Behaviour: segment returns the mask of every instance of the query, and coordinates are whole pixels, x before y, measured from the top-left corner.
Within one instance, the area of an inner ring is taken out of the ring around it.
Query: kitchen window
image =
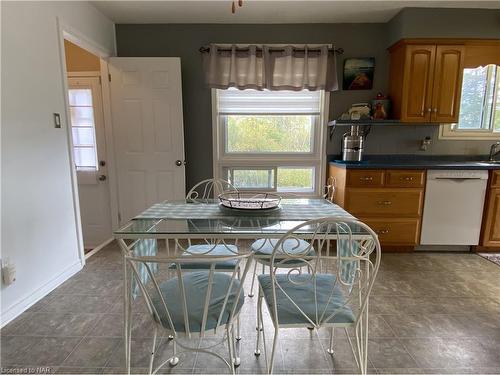
[[[274,91],[240,90],[234,89],[214,90],[213,94],[214,106],[214,175],[228,180],[240,190],[274,191],[286,194],[291,193],[307,196],[320,194],[322,184],[323,156],[324,152],[323,139],[324,106],[326,94],[322,91]]]
[[[443,125],[441,129],[441,138],[448,139],[500,139],[500,66],[496,65],[488,65],[472,69],[466,68],[463,73],[460,110],[458,123],[453,124]]]

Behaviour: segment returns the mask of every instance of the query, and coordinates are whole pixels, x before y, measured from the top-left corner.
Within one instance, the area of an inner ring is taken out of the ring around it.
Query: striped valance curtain
[[[224,46],[211,44],[204,55],[204,63],[206,84],[212,88],[226,89],[233,87],[241,90],[248,89],[262,90],[266,89],[275,91],[282,90],[300,91],[305,90],[315,91],[319,90],[334,91],[338,89],[338,85],[336,69],[335,52],[326,45],[310,47],[306,45],[298,47],[289,45],[281,47],[249,45],[245,46]]]

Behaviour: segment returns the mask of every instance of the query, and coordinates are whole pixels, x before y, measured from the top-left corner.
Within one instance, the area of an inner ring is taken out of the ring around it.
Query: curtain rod
[[[334,52],[339,54],[343,54],[345,49],[341,48],[328,48],[329,53],[330,52]],[[199,48],[199,52],[203,53],[207,53],[210,51],[210,47],[207,46],[203,46]],[[275,51],[284,51],[284,47],[271,47],[270,50]],[[246,51],[250,49],[248,47],[244,47],[238,48],[237,46],[237,50],[242,51]],[[231,51],[232,49],[228,47],[226,48],[219,48],[219,51]],[[320,49],[316,47],[312,47],[307,49],[310,51],[316,51]],[[305,51],[305,49],[303,48],[296,48],[295,51]],[[258,47],[257,46],[257,51],[262,51],[262,48]]]

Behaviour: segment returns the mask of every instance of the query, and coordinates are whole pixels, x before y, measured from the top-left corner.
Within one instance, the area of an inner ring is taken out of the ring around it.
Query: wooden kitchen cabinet
[[[390,48],[390,83],[389,94],[392,100],[393,111],[392,116],[404,122],[421,123],[452,123],[458,121],[459,108],[465,51],[465,45],[453,44],[448,45],[431,43],[419,44],[412,42],[400,41]]]
[[[424,187],[425,183],[425,172],[421,170],[387,170],[385,173],[385,185],[393,187]]]
[[[334,201],[356,217],[369,225],[377,234],[384,250],[392,249],[403,250],[415,246],[419,243],[424,194],[425,170],[355,169],[350,169],[339,167],[335,165],[329,165],[329,176],[334,177],[335,185]]]
[[[500,170],[490,172],[490,182],[485,203],[485,208],[483,220],[482,237],[481,246],[495,248],[497,252],[500,247]]]
[[[436,60],[435,64],[431,106],[431,122],[444,123],[452,123],[458,121],[461,94],[463,71],[465,51],[465,46],[447,45],[438,45],[436,48]]]

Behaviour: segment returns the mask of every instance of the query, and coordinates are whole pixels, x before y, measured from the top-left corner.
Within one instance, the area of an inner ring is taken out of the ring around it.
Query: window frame
[[[277,192],[278,188],[277,183],[277,172],[280,167],[298,168],[305,167],[313,167],[314,179],[313,192],[279,192],[281,196],[317,197],[321,196],[326,175],[326,139],[329,104],[329,92],[320,91],[320,112],[313,124],[312,151],[307,153],[283,153],[279,152],[265,153],[225,153],[226,128],[223,117],[226,115],[219,113],[218,102],[219,104],[218,89],[211,89],[212,111],[213,161],[213,174],[215,178],[227,179],[225,171],[230,168],[241,169],[264,169],[275,168],[275,185],[273,190],[265,189],[249,189],[249,190]],[[279,113],[275,115],[288,115],[285,113]]]
[[[496,140],[500,139],[500,131],[494,131],[494,123],[493,125],[494,116],[490,120],[491,127],[487,129],[486,128],[476,129],[458,129],[456,123],[450,124],[441,124],[439,134],[439,139],[448,140]],[[495,106],[498,99],[498,93],[500,89],[500,65],[497,65],[497,69],[493,91],[493,106]]]

